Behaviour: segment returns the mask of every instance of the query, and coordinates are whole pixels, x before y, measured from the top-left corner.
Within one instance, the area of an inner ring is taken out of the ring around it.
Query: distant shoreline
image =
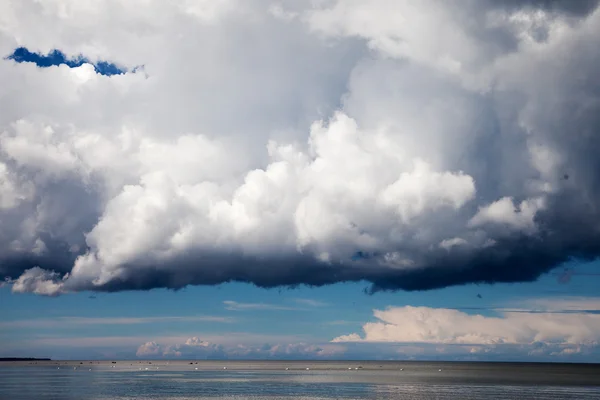
[[[10,357],[6,358],[0,358],[0,362],[6,362],[25,361],[52,361],[52,359],[50,358],[25,358],[13,357]]]

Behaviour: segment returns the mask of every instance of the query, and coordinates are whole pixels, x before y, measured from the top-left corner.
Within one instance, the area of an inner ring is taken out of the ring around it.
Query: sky
[[[0,356],[34,356],[70,359],[149,358],[270,359],[381,359],[600,362],[600,167],[597,155],[600,148],[600,45],[600,9],[596,0],[461,0],[385,1],[329,0],[307,1],[229,0],[100,0],[0,0],[0,275]]]

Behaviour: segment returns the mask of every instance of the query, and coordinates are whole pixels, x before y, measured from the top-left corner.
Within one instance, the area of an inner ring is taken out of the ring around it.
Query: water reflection
[[[513,384],[516,379],[534,379],[551,373],[533,369],[528,372],[524,370],[517,374],[506,368],[500,370],[496,367],[467,368],[463,366],[455,368],[447,367],[440,372],[437,367],[425,365],[421,367],[380,369],[348,370],[345,366],[336,370],[321,368],[286,370],[282,367],[278,370],[234,370],[231,366],[226,370],[209,369],[206,365],[161,365],[159,369],[140,370],[140,365],[103,366],[99,365],[75,369],[52,366],[0,367],[0,399],[20,400],[24,399],[57,400],[86,399],[97,400],[114,399],[121,400],[162,399],[178,400],[191,399],[306,399],[393,399],[426,400],[463,399],[470,400],[495,398],[524,400],[535,399],[600,399],[600,386],[550,386],[553,382]]]

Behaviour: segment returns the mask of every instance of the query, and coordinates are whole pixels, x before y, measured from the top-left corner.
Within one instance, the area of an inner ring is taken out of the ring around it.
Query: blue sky
[[[60,358],[239,358],[516,360],[600,362],[600,262],[600,221],[599,136],[600,50],[589,46],[600,34],[600,10],[595,2],[472,2],[456,8],[450,3],[373,0],[364,6],[350,0],[266,3],[259,0],[232,0],[221,2],[144,2],[143,13],[136,1],[9,3],[0,26],[0,195],[0,356],[34,356]]]
[[[205,338],[210,341],[237,342],[255,346],[296,343],[323,344],[338,336],[361,331],[363,324],[374,321],[373,310],[389,307],[417,306],[442,309],[455,308],[472,315],[498,316],[498,308],[541,310],[530,305],[531,300],[552,298],[567,301],[572,298],[600,301],[598,294],[600,279],[597,263],[567,265],[575,272],[568,283],[560,283],[558,279],[564,272],[560,269],[531,283],[462,286],[424,292],[385,292],[369,295],[364,293],[366,283],[340,284],[318,288],[300,287],[293,289],[262,289],[239,283],[210,286],[190,287],[177,291],[158,289],[146,292],[96,293],[83,292],[52,298],[28,294],[11,294],[9,285],[0,289],[2,329],[1,338],[5,345],[2,356],[44,356],[73,359],[122,357],[135,358],[138,345],[150,340],[160,343],[190,337]],[[363,358],[380,357],[388,350],[384,346],[380,349],[354,353]],[[499,359],[524,360],[532,359],[526,354],[509,354]],[[574,361],[596,361],[597,354],[575,357]],[[548,361],[554,358],[542,356],[536,359]],[[396,358],[405,359],[412,356],[399,354]],[[68,342],[76,338],[74,347]],[[461,354],[449,357],[466,358]],[[574,359],[562,358],[565,362]]]
[[[33,63],[39,67],[45,68],[53,66],[66,65],[72,68],[79,67],[84,64],[92,64],[96,72],[102,75],[109,76],[126,73],[126,70],[112,63],[104,61],[91,62],[91,61],[80,55],[76,57],[69,58],[59,50],[55,49],[47,54],[41,54],[29,51],[29,50],[23,47],[19,47],[6,58],[20,63],[25,62]]]

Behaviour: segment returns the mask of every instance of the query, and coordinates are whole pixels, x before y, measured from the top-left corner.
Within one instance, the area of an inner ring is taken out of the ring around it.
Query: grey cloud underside
[[[487,284],[535,281],[541,275],[574,257],[584,260],[594,259],[600,252],[598,244],[599,236],[595,236],[596,241],[586,237],[591,243],[579,243],[576,238],[570,245],[540,238],[516,237],[491,249],[486,249],[475,254],[440,254],[438,258],[426,261],[428,267],[410,271],[395,271],[365,262],[360,266],[317,262],[311,257],[299,257],[280,259],[250,259],[230,254],[210,256],[206,254],[179,258],[168,264],[158,265],[123,265],[123,273],[117,278],[103,285],[74,282],[73,290],[91,290],[112,292],[126,290],[147,290],[155,288],[181,289],[189,285],[213,285],[234,281],[251,283],[264,288],[301,285],[320,286],[342,282],[355,282],[364,281],[370,283],[369,293],[385,290],[426,290],[470,283],[482,283]],[[69,272],[74,259],[58,260],[40,259],[9,261],[5,264],[12,268],[14,276],[19,276],[24,270],[37,266],[63,274]],[[72,289],[67,284],[65,290]]]
[[[370,282],[370,290],[426,290],[461,284],[532,281],[570,259],[592,260],[600,256],[600,81],[598,77],[600,20],[596,1],[424,1],[411,8],[403,2],[372,1],[364,10],[351,0],[338,0],[314,7],[294,2],[274,9],[262,2],[245,2],[243,7],[187,10],[179,1],[170,6],[151,1],[146,14],[129,14],[128,3],[114,3],[140,25],[123,24],[120,30],[105,30],[111,14],[101,1],[84,33],[100,33],[96,58],[129,65],[144,65],[144,72],[101,78],[87,68],[40,68],[3,59],[0,72],[9,84],[0,101],[0,275],[13,281],[13,290],[50,295],[82,290],[107,291],[171,288],[239,281],[266,287],[330,284],[349,281]],[[22,32],[0,31],[0,48],[9,55],[18,33],[32,52],[58,48],[70,55],[91,51],[85,35],[69,36],[89,14],[83,5],[64,20],[66,36],[42,34],[35,29],[44,19],[27,20],[31,14],[12,14]]]

